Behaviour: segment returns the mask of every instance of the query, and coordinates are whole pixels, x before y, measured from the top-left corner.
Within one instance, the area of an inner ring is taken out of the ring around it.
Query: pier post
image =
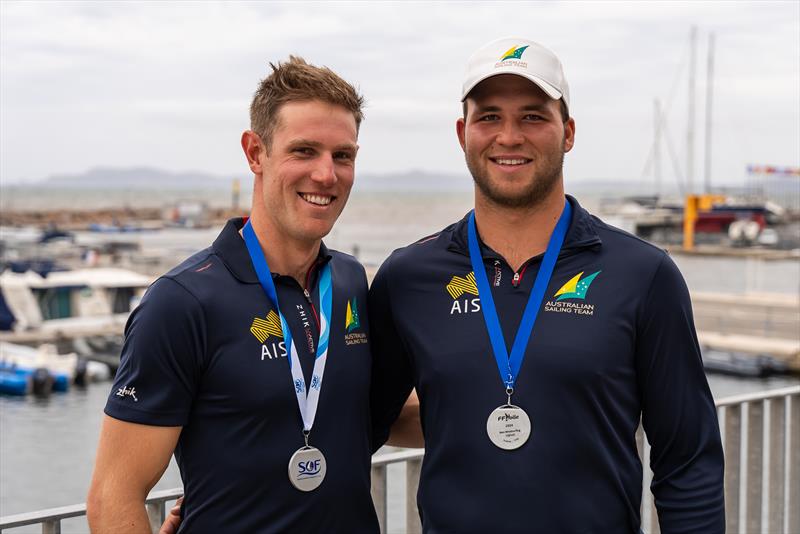
[[[145,506],[152,532],[157,533],[165,519],[165,501],[160,500],[156,502],[146,503]]]
[[[769,522],[767,532],[783,532],[784,514],[784,491],[786,420],[785,398],[769,400],[770,421],[768,478],[768,490],[767,515]]]
[[[727,405],[725,409],[725,427],[723,440],[725,459],[725,477],[724,484],[726,500],[726,532],[739,533],[739,518],[740,502],[739,496],[740,480],[741,452],[741,405]]]
[[[789,450],[789,460],[787,476],[789,487],[787,488],[788,494],[788,532],[800,532],[800,394],[795,394],[790,397],[789,406],[790,413],[789,418],[790,425],[789,432],[790,439]]]
[[[420,459],[407,460],[406,467],[406,530],[407,534],[420,534],[422,530],[417,504],[417,491],[419,484],[422,460]]]
[[[746,532],[760,532],[762,519],[763,478],[763,453],[764,427],[764,401],[755,401],[746,404],[748,416],[747,433],[747,463],[746,467],[747,479],[745,520]]]
[[[380,532],[387,533],[387,465],[376,465],[371,467],[371,493],[376,512],[379,522]]]

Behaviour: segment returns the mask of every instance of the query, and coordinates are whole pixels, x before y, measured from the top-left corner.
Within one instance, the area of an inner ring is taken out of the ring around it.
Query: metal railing
[[[800,533],[800,385],[766,392],[729,397],[716,401],[725,455],[725,489],[727,534],[791,534]],[[382,532],[405,532],[412,534],[422,532],[416,504],[416,496],[423,456],[423,450],[406,450],[399,452],[376,455],[372,460],[372,493]],[[62,520],[86,515],[85,503],[10,516],[0,517],[0,530],[30,525],[41,525],[42,534],[61,534]],[[644,468],[642,510],[642,528],[649,534],[659,534],[657,515],[649,487],[652,476],[649,465],[650,448],[640,428],[636,436]],[[405,467],[405,526],[391,524],[389,514],[391,504],[388,489],[390,477],[393,485],[404,482],[389,476],[390,470],[400,464]],[[145,504],[153,531],[157,532],[165,517],[167,506],[182,494],[182,488],[151,492]]]

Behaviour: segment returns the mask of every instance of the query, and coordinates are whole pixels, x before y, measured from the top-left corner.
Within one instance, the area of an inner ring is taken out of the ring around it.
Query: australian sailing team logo
[[[360,323],[358,309],[357,304],[357,300],[355,297],[352,299],[347,301],[345,327],[348,333],[360,327]]]
[[[525,46],[519,47],[513,46],[501,56],[500,61],[505,61],[511,59],[520,59],[522,55],[529,46]]]
[[[528,46],[513,46],[500,56],[499,60],[495,63],[494,67],[496,68],[512,66],[524,69],[528,67],[527,62],[521,59]]]
[[[358,332],[357,330],[361,329],[361,322],[360,322],[357,298],[348,299],[345,314],[345,331],[344,340],[346,345],[354,345],[367,343],[367,335],[363,332]]]
[[[261,356],[262,361],[266,358],[271,360],[280,357],[285,357],[287,354],[285,346],[280,318],[273,309],[263,319],[259,317],[254,318],[250,328],[250,331],[262,345]],[[271,339],[270,343],[266,342]]]
[[[470,272],[464,276],[454,275],[446,286],[446,290],[453,300],[450,312],[450,315],[480,311],[480,300],[478,297],[478,290],[474,272]]]
[[[577,274],[565,283],[552,297],[555,300],[550,300],[546,303],[544,311],[548,312],[563,313],[578,315],[593,316],[595,305],[585,302],[587,293],[592,283],[601,272],[600,270],[587,276],[583,277],[584,271]]]

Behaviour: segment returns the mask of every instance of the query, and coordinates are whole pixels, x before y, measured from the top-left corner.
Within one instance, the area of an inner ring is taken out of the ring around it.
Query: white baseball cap
[[[466,99],[471,90],[482,81],[496,75],[505,74],[512,74],[524,77],[535,84],[554,100],[562,99],[569,109],[569,89],[560,60],[553,52],[540,44],[524,38],[509,37],[493,41],[485,45],[473,54],[468,61],[466,73],[462,89],[462,102]]]

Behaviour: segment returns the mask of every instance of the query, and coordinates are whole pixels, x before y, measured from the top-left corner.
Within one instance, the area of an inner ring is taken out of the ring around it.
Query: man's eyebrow
[[[476,112],[479,113],[496,112],[500,111],[500,107],[499,106],[489,105],[478,105],[476,108]]]
[[[300,147],[300,146],[304,147],[319,148],[323,146],[323,142],[315,141],[302,138],[298,138],[289,142],[289,146],[293,148]],[[345,143],[334,147],[333,151],[340,151],[344,150],[353,151],[357,150],[357,145],[349,143]]]
[[[301,146],[305,146],[317,148],[323,145],[319,142],[301,138],[297,138],[289,142],[289,145],[293,147]]]
[[[550,111],[547,104],[536,103],[534,104],[529,104],[525,105],[520,108],[521,111],[527,111],[548,112]],[[480,105],[476,107],[476,113],[486,113],[497,112],[501,111],[501,107],[494,105]]]
[[[545,104],[529,104],[520,108],[524,111],[531,111],[548,112],[550,111],[549,107]]]

